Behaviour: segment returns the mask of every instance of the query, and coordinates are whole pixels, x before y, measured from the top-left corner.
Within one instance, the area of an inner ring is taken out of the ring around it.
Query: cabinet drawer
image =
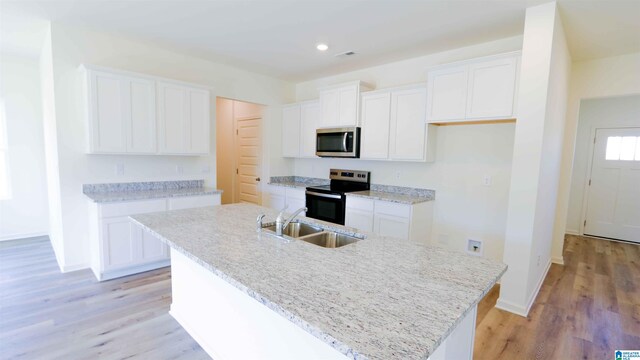
[[[175,210],[192,208],[205,207],[212,206],[220,204],[220,194],[211,194],[213,195],[190,196],[170,198],[169,201],[169,210]]]
[[[121,216],[127,216],[137,214],[165,211],[167,208],[166,199],[157,199],[140,201],[136,201],[108,204],[101,204],[99,207],[99,213],[101,218]]]
[[[347,200],[346,205],[347,209],[357,209],[370,212],[373,212],[374,206],[374,200],[349,196],[347,196]]]
[[[285,191],[286,187],[275,185],[267,185],[266,190],[269,194],[271,194],[281,196],[285,196]]]
[[[375,201],[375,210],[376,214],[384,214],[391,215],[399,217],[410,218],[411,214],[411,205],[390,202],[384,201]]]
[[[305,194],[305,190],[303,189],[287,188],[286,190],[286,194],[287,200],[292,199],[302,200],[306,200]]]

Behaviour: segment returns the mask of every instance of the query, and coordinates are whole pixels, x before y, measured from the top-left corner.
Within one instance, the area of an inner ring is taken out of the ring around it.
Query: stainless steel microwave
[[[331,157],[354,158],[360,158],[360,135],[361,129],[358,127],[348,127],[346,128],[339,128],[317,129],[316,132],[316,155],[320,157]]]

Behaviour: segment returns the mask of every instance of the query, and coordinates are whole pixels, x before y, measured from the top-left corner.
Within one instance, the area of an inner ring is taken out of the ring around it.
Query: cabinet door
[[[391,93],[388,92],[362,96],[361,143],[361,159],[387,159],[389,154],[389,134],[391,99]]]
[[[126,115],[125,102],[127,99],[127,89],[122,77],[117,75],[94,71],[88,72],[89,80],[89,119],[90,145],[89,151],[95,153],[125,153],[127,148],[126,135]]]
[[[187,92],[184,87],[172,84],[164,83],[158,83],[158,108],[159,130],[159,142],[160,152],[166,154],[183,154],[186,152],[187,128],[188,117],[187,110]]]
[[[282,210],[285,205],[285,188],[283,187],[270,185],[266,185],[264,190],[265,194],[265,199],[263,206],[271,208],[277,210]]]
[[[468,68],[466,65],[431,71],[428,75],[428,90],[427,119],[432,122],[450,120],[464,120],[466,112],[467,90]]]
[[[389,158],[397,160],[412,160],[423,161],[425,156],[426,102],[427,95],[426,88],[418,88],[409,90],[397,91],[392,92],[390,125],[389,138]]]
[[[136,265],[169,259],[169,253],[168,246],[150,232],[145,230],[139,225],[133,223],[131,224],[132,230],[132,240],[135,246],[139,246],[139,258]]]
[[[156,126],[156,89],[153,81],[143,79],[127,78],[126,83],[128,93],[128,97],[126,102],[128,123],[127,130],[127,152],[132,153],[152,154],[157,152],[157,148],[156,143],[157,139]]]
[[[373,226],[374,216],[373,212],[358,209],[350,208],[346,208],[345,226],[346,226],[355,228],[359,230],[371,232],[373,231]]]
[[[319,99],[320,107],[320,127],[330,127],[338,125],[340,118],[339,108],[340,100],[340,95],[338,90],[333,89],[329,90],[321,91]]]
[[[102,242],[102,260],[104,271],[135,265],[138,257],[138,250],[132,238],[133,232],[132,224],[127,216],[105,219],[101,220]]]
[[[469,119],[488,118],[492,119],[499,118],[507,118],[513,116],[513,111],[516,79],[517,58],[512,57],[501,59],[469,65],[469,74],[466,116]]]
[[[209,91],[200,89],[191,88],[187,88],[187,106],[188,120],[186,132],[188,138],[186,139],[188,153],[193,154],[208,154],[210,142],[210,96]]]
[[[318,102],[311,103],[307,103],[301,104],[300,110],[301,112],[301,123],[300,127],[301,131],[300,138],[300,157],[316,157],[315,153],[316,147],[316,130],[319,126],[319,111],[320,107]]]
[[[407,218],[390,215],[386,214],[376,213],[374,217],[374,232],[379,235],[383,236],[387,236],[399,238],[405,240],[409,240],[410,224],[410,220]]]
[[[285,192],[286,196],[286,204],[288,207],[288,212],[292,213],[293,212],[301,208],[306,206],[306,198],[305,189],[290,188],[286,188]],[[306,216],[306,212],[301,212],[302,216]]]
[[[283,157],[298,157],[300,149],[300,125],[301,117],[299,104],[283,107],[282,134],[282,151]]]
[[[354,85],[339,89],[338,94],[339,103],[338,112],[338,126],[358,126],[358,109],[359,93],[358,86]]]

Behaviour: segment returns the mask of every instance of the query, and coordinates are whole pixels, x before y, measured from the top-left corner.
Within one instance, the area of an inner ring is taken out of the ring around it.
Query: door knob
[[[260,179],[262,178],[258,177],[254,180],[258,182],[262,180]]]

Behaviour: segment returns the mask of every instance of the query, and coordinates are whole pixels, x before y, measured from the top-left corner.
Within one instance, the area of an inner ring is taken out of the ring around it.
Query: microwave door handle
[[[348,151],[347,146],[348,134],[350,133],[346,132],[345,132],[343,136],[343,151],[346,152]]]

